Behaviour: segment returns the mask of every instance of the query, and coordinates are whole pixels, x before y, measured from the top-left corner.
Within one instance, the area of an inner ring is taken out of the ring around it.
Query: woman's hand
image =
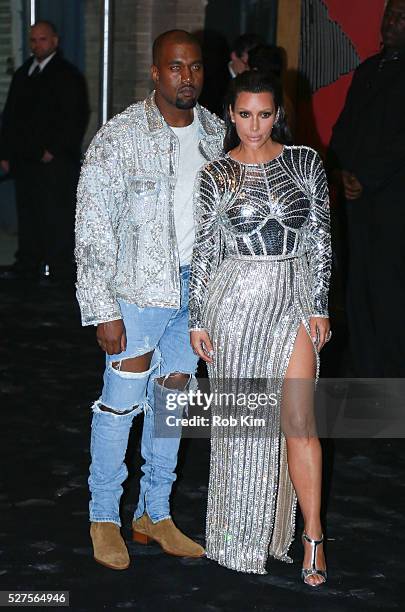
[[[208,363],[214,363],[212,358],[214,353],[213,348],[208,332],[204,330],[198,331],[190,331],[190,339],[191,345],[195,354]]]
[[[318,352],[322,349],[326,342],[330,340],[332,333],[330,329],[330,323],[329,318],[317,317],[310,317],[310,327],[311,337],[316,347]]]

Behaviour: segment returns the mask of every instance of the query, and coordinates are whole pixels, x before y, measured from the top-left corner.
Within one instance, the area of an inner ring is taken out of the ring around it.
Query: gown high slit
[[[300,324],[309,332],[310,316],[327,316],[327,297],[331,255],[327,188],[321,162],[316,153],[307,147],[285,147],[276,159],[261,165],[242,164],[228,156],[207,165],[200,173],[196,188],[196,244],[192,259],[190,302],[191,329],[206,329],[213,343],[214,361],[208,368],[211,391],[232,387],[234,391],[250,389],[243,381],[262,381],[261,390],[277,398],[276,404],[262,409],[265,413],[264,425],[251,429],[235,420],[236,426],[224,428],[212,426],[206,536],[206,555],[230,569],[265,574],[268,555],[289,562],[288,550],[294,535],[296,496],[289,476],[285,439],[280,429],[280,410],[282,386]],[[224,411],[213,402],[212,417]],[[315,350],[318,376],[320,358]]]

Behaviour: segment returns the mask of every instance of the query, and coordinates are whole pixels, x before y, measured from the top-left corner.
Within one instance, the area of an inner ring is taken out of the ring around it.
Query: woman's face
[[[259,149],[269,141],[276,115],[276,110],[273,95],[269,92],[258,93],[242,92],[236,98],[234,109],[229,108],[230,115],[235,124],[236,130],[242,144],[248,148]]]

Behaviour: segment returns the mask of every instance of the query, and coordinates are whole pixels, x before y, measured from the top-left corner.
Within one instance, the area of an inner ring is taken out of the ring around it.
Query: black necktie
[[[30,76],[33,77],[34,77],[40,74],[41,71],[39,65],[37,65],[33,71]]]

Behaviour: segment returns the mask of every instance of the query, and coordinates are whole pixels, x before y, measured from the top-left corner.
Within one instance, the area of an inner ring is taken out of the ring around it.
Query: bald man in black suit
[[[58,38],[55,28],[50,22],[40,21],[31,28],[30,43],[33,56],[18,69],[13,77],[3,114],[0,136],[0,158],[3,171],[12,173],[15,180],[18,221],[18,249],[14,266],[3,273],[3,278],[36,278],[41,265],[46,266],[52,277],[64,278],[72,273],[72,267],[75,196],[80,167],[81,143],[87,125],[89,113],[85,80],[74,66],[62,58],[58,50]]]

